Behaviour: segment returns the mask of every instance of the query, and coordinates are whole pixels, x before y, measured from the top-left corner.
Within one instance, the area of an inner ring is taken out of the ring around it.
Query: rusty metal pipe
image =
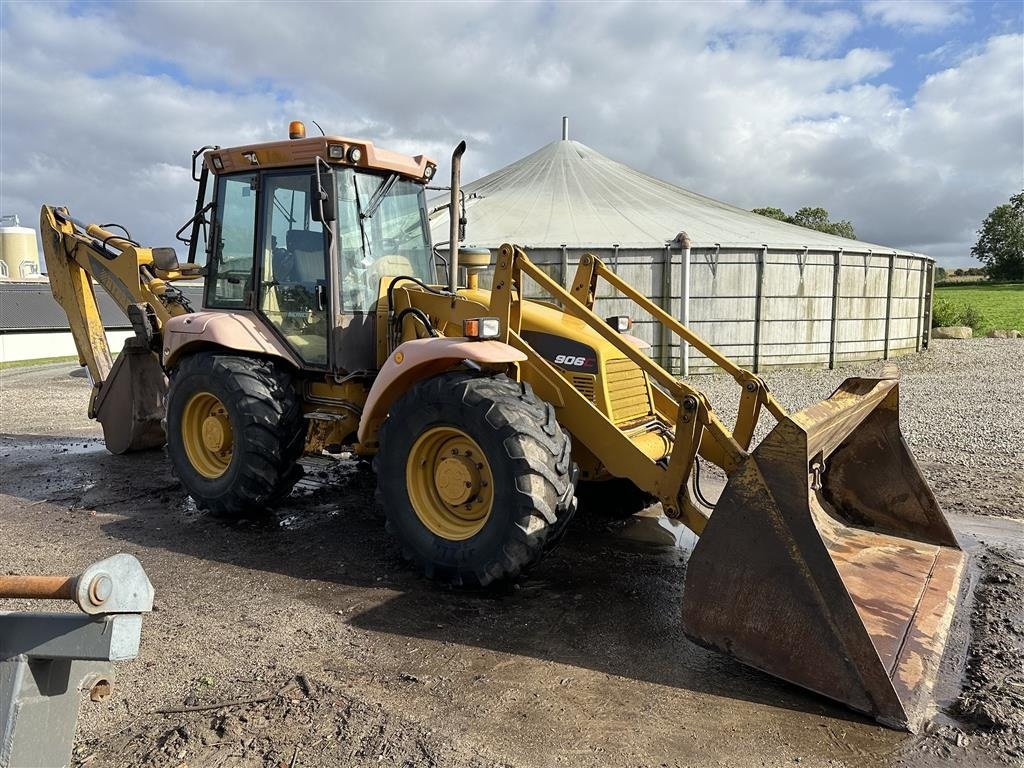
[[[60,576],[0,576],[0,598],[19,599],[29,599],[76,600],[77,577]]]

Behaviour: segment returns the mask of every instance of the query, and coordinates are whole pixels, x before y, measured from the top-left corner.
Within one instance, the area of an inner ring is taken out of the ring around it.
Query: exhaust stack
[[[458,287],[459,241],[459,236],[461,213],[460,199],[461,193],[461,159],[466,149],[466,141],[461,141],[454,151],[452,157],[451,182],[451,198],[449,214],[450,231],[449,229],[449,290],[454,294]]]

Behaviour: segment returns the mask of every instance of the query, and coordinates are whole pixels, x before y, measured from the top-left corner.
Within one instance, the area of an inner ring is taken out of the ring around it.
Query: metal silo
[[[21,226],[17,215],[0,216],[0,278],[15,280],[34,278],[40,276],[40,261],[36,233],[33,229]]]

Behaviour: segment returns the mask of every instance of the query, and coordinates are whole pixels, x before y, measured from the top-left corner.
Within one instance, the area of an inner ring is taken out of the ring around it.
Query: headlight
[[[350,162],[354,163],[358,163],[362,158],[362,150],[358,147],[354,146],[349,149],[348,154],[348,158]]]
[[[468,319],[463,321],[463,328],[464,336],[470,339],[479,340],[499,338],[500,332],[500,322],[498,317],[484,317],[482,318]]]
[[[217,155],[213,155],[211,158],[212,166],[213,164],[214,169],[218,171],[223,170],[224,166],[221,156]]]
[[[435,166],[431,165],[427,165],[423,173],[424,177],[428,180],[432,179],[434,175],[436,170]]]
[[[330,158],[341,160],[345,158],[346,153],[346,149],[345,145],[335,144],[331,144],[328,149]]]
[[[625,333],[631,329],[633,322],[631,317],[627,316],[613,316],[606,318],[607,324],[620,333]]]

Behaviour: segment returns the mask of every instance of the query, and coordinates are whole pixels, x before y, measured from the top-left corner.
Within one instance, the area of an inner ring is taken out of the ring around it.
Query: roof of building
[[[662,247],[684,230],[695,247],[745,247],[766,245],[781,248],[911,254],[905,250],[840,237],[781,222],[687,190],[648,175],[609,158],[578,141],[558,140],[515,162],[465,186],[467,221],[466,244],[494,247],[506,241],[529,247]],[[448,218],[446,209],[434,213],[431,224],[435,242],[448,241]]]
[[[41,279],[14,281],[0,280],[0,333],[38,331],[60,331],[69,329],[67,315],[52,295],[48,281]],[[100,285],[93,286],[104,327],[108,329],[124,329],[132,327],[123,312]],[[178,286],[197,307],[202,303],[201,287],[197,286]]]

